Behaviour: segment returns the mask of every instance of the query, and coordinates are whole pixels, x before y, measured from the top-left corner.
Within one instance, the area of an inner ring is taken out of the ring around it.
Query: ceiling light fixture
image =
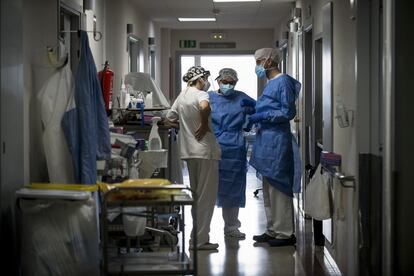
[[[259,2],[262,0],[213,0],[213,2]]]
[[[181,22],[199,21],[216,21],[216,19],[214,18],[179,18],[177,19]]]

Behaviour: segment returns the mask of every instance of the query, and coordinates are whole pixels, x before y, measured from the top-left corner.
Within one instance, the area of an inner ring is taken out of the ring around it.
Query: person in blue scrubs
[[[234,89],[238,79],[236,71],[230,68],[222,68],[216,80],[219,85],[218,91],[209,91],[209,99],[212,111],[212,123],[215,135],[220,145],[222,154],[219,166],[219,184],[217,202],[217,206],[222,208],[222,215],[225,223],[224,230],[225,237],[240,239],[245,239],[245,234],[239,231],[241,224],[238,217],[240,207],[245,207],[245,201],[247,162],[246,156],[247,152],[247,146],[245,138],[243,134],[243,126],[247,119],[248,114],[252,114],[254,110],[255,101],[243,92]],[[239,107],[243,101],[243,108]]]
[[[261,96],[257,99],[256,113],[249,117],[249,125],[257,124],[256,138],[253,148],[250,163],[263,177],[263,194],[267,225],[265,233],[252,237],[257,242],[266,242],[271,246],[279,246],[294,245],[296,241],[294,230],[293,192],[295,192],[295,153],[297,146],[290,129],[290,121],[296,116],[296,108],[295,103],[302,85],[290,76],[280,72],[279,65],[281,56],[278,49],[268,48],[263,48],[255,51],[256,67],[256,73],[259,78],[267,78],[268,81]]]

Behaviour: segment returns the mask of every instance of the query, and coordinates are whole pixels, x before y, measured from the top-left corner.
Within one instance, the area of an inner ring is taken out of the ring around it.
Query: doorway
[[[302,179],[305,180],[301,182],[303,192],[300,195],[300,208],[303,212],[306,204],[304,195],[306,190],[306,187],[309,182],[309,173],[307,173],[306,169],[311,167],[310,157],[312,153],[311,148],[312,126],[312,109],[313,73],[312,61],[313,47],[313,37],[312,26],[305,28],[303,35],[303,47],[302,58],[303,62],[302,67],[303,68],[302,73],[303,74],[302,81],[303,85],[302,92],[302,120],[301,142],[300,140],[302,159]]]
[[[178,73],[180,82],[177,91],[181,91],[186,87],[186,83],[182,81],[183,74],[192,66],[201,66],[210,72],[211,76],[209,80],[211,84],[211,90],[218,90],[218,85],[215,79],[218,75],[220,69],[228,67],[232,68],[237,71],[239,81],[236,86],[236,90],[242,91],[251,97],[256,100],[258,96],[258,84],[257,77],[254,71],[256,63],[253,54],[240,54],[236,55],[218,54],[181,54],[179,57],[179,63]]]
[[[143,41],[134,35],[130,34],[128,34],[127,42],[128,44],[128,64],[129,72],[144,72],[144,64],[143,45]]]

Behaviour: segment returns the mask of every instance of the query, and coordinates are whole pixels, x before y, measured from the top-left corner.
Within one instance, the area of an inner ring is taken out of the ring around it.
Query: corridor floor
[[[302,215],[299,215],[295,206],[297,246],[293,246],[279,247],[270,247],[266,244],[260,243],[255,243],[252,239],[253,235],[264,233],[266,220],[263,208],[262,195],[261,190],[255,198],[253,193],[257,188],[261,187],[261,181],[257,179],[253,169],[249,167],[249,173],[247,174],[246,207],[240,210],[239,219],[242,225],[240,230],[246,234],[246,240],[238,240],[224,237],[223,230],[224,225],[220,208],[215,208],[211,224],[210,241],[214,243],[219,243],[218,251],[198,251],[198,275],[213,275],[217,276],[248,275],[260,276],[271,275],[341,275],[340,271],[335,266],[326,250],[322,247],[313,247],[311,220],[305,220]],[[192,222],[191,223],[190,208],[186,212],[186,233],[190,233]],[[189,185],[188,174],[184,171],[184,183]]]

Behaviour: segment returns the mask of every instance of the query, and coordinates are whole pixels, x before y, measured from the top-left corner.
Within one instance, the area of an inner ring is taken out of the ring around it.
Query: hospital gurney
[[[115,184],[100,184],[101,196],[101,217],[100,222],[101,226],[102,248],[103,258],[102,271],[103,275],[136,274],[196,274],[197,262],[197,253],[195,249],[192,261],[185,252],[184,206],[189,205],[196,209],[195,194],[185,185],[172,185],[165,179],[137,179]],[[111,233],[114,229],[108,219],[112,209],[123,215],[145,219],[145,227],[144,231],[139,230],[141,236],[136,239],[135,250],[131,250],[128,244],[128,250],[119,250],[119,246]],[[173,218],[174,223],[173,227],[166,230],[161,222],[166,218]],[[196,220],[193,220],[193,228],[196,232]],[[194,248],[197,242],[196,238],[192,240]],[[137,212],[130,208],[139,208]]]

